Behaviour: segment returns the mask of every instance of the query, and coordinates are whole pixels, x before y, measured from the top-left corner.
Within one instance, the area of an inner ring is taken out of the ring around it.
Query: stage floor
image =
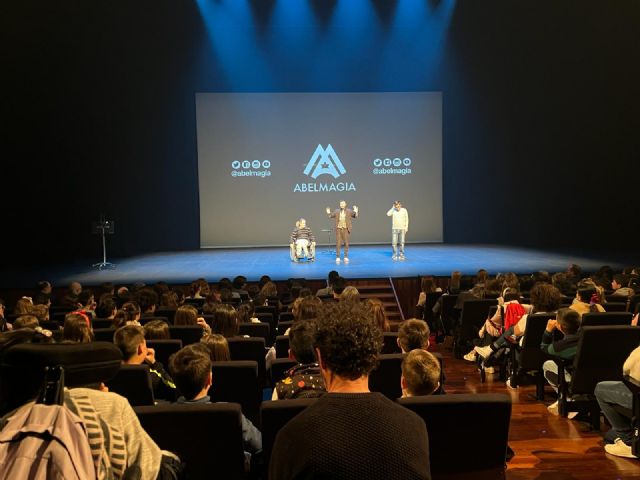
[[[603,265],[610,265],[614,268],[622,268],[620,264],[606,258],[586,258],[540,250],[490,245],[419,244],[406,246],[406,261],[392,261],[390,247],[386,245],[351,246],[349,264],[335,265],[335,255],[325,246],[318,247],[316,262],[310,263],[294,263],[290,261],[288,248],[204,249],[194,251],[157,253],[112,260],[117,264],[115,269],[97,271],[87,265],[59,268],[38,273],[29,283],[46,278],[59,285],[75,280],[88,285],[95,285],[104,282],[125,283],[166,281],[172,283],[188,283],[202,276],[213,283],[223,277],[232,277],[242,274],[253,282],[265,273],[275,280],[282,280],[294,277],[303,277],[309,279],[324,279],[329,271],[334,269],[347,278],[407,277],[425,275],[448,276],[453,270],[459,270],[466,274],[474,274],[479,268],[486,268],[490,273],[507,272],[526,273],[541,270],[553,272],[565,270],[570,263],[580,264],[586,272],[596,270]]]

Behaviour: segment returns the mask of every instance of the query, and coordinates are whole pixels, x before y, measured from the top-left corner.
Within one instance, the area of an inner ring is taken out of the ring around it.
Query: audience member
[[[61,301],[62,306],[73,308],[80,308],[83,306],[79,304],[79,296],[82,291],[82,285],[78,282],[72,282],[69,286],[65,295]]]
[[[255,309],[252,303],[248,302],[240,305],[237,310],[238,316],[238,323],[261,323],[259,319],[255,317]]]
[[[579,288],[576,293],[576,297],[569,308],[576,311],[580,314],[595,312],[604,312],[605,310],[600,303],[600,299],[594,284],[594,287]]]
[[[401,379],[402,397],[409,397],[425,395],[430,395],[436,392],[440,386],[441,370],[440,363],[434,355],[423,349],[414,349],[407,354],[403,361],[401,366],[402,372]]]
[[[117,304],[112,296],[104,296],[100,301],[97,307],[95,312],[97,318],[113,320],[117,313]]]
[[[33,298],[34,305],[51,305],[52,286],[49,281],[40,281],[37,285],[37,291]]]
[[[604,381],[598,383],[595,388],[595,396],[601,410],[611,427],[605,436],[605,441],[609,442],[604,448],[606,453],[616,456],[628,458],[637,458],[632,452],[631,444],[634,438],[634,430],[631,418],[623,415],[617,410],[616,405],[629,410],[633,409],[633,394],[622,381]],[[640,383],[640,347],[636,347],[626,360],[623,366],[623,375],[628,376],[633,380]]]
[[[80,312],[73,312],[65,315],[63,330],[63,340],[65,341],[83,343],[89,343],[94,340],[94,336],[89,317],[85,314]]]
[[[323,309],[317,324],[318,328],[315,339],[316,354],[328,393],[321,397],[291,420],[281,429],[276,437],[270,464],[269,478],[284,480],[299,478],[315,478],[385,480],[430,479],[428,436],[425,425],[420,417],[378,393],[370,393],[368,385],[369,374],[376,365],[382,342],[382,333],[372,320],[368,308],[358,302],[340,302]]]
[[[155,359],[155,351],[151,348],[147,347],[144,335],[144,330],[141,326],[131,325],[126,325],[116,330],[114,334],[114,344],[121,350],[123,357],[123,364],[130,365],[136,365],[145,364],[149,365],[149,371],[155,398],[172,401],[175,400],[175,391],[176,387],[172,379],[164,369],[163,365]]]
[[[180,404],[195,404],[212,403],[208,393],[212,385],[212,364],[207,347],[201,344],[193,344],[185,347],[170,357],[169,367],[176,384],[177,388],[181,395],[176,401]],[[244,449],[250,455],[260,454],[262,448],[262,437],[260,432],[243,414],[241,418]]]
[[[199,316],[197,308],[192,305],[181,305],[176,311],[174,319],[174,325],[178,326],[181,325],[200,325],[203,329],[203,333],[211,333],[211,327],[207,323],[203,317]],[[225,306],[224,305],[220,305],[219,309]],[[214,312],[214,320],[216,314]]]
[[[401,322],[398,329],[398,336],[397,343],[403,353],[407,353],[415,349],[421,349],[428,350],[430,343],[429,339],[430,335],[430,331],[429,327],[425,321],[413,318]]]
[[[326,389],[314,351],[314,344],[316,328],[316,322],[312,320],[295,322],[289,332],[289,358],[298,362],[296,366],[288,370],[284,379],[277,382],[273,391],[272,400],[317,397],[325,393]]]
[[[30,297],[22,296],[16,303],[13,313],[16,315],[24,315],[31,314],[33,305],[32,299]]]
[[[633,296],[635,293],[633,289],[628,286],[630,281],[629,276],[621,274],[614,275],[611,283],[611,287],[614,291],[611,295],[626,297]]]
[[[541,347],[542,351],[551,356],[566,360],[570,360],[574,358],[576,354],[579,337],[578,332],[581,325],[581,315],[577,312],[569,308],[563,308],[558,310],[556,319],[549,319],[542,339]],[[554,360],[546,360],[543,365],[544,376],[553,389],[557,392],[559,383],[558,376],[558,366]],[[558,414],[558,403],[557,401],[548,407],[552,413]],[[558,330],[563,336],[562,340],[553,341],[554,330]],[[571,368],[569,365],[565,373],[565,378],[568,383],[571,379]]]
[[[166,321],[159,319],[148,321],[143,327],[146,340],[167,340],[171,338],[170,334],[169,325]]]
[[[360,302],[360,296],[359,292],[356,287],[350,286],[346,286],[340,295],[340,301],[347,302]]]
[[[37,317],[33,315],[28,314],[26,315],[22,315],[16,318],[16,319],[13,323],[13,329],[29,328],[34,329],[39,326],[39,322]]]
[[[239,332],[238,313],[231,305],[223,304],[213,313],[212,326],[212,331],[222,335],[226,338],[230,338],[238,336]]]
[[[333,292],[333,285],[336,279],[339,278],[339,273],[333,269],[329,273],[327,278],[326,287],[318,290],[315,294],[319,297],[327,297],[332,296]]]
[[[223,361],[230,361],[231,359],[229,347],[227,339],[223,335],[217,334],[207,334],[202,337],[201,342],[204,345],[209,349],[211,360],[212,362]]]
[[[390,332],[390,325],[385,311],[383,302],[377,298],[372,298],[367,300],[366,305],[370,308],[372,317],[373,317],[374,321],[383,332]]]

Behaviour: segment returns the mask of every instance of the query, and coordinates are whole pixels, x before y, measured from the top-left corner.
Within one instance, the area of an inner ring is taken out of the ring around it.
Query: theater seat
[[[154,405],[154,397],[148,364],[140,365],[122,365],[118,373],[106,384],[110,391],[117,393],[126,398],[132,406]]]
[[[218,361],[213,363],[212,370],[212,386],[209,392],[212,402],[234,402],[240,404],[244,415],[257,426],[259,418],[259,406],[262,399],[261,394],[261,387],[259,383],[258,366],[257,362],[253,361],[235,361]]]
[[[283,379],[287,371],[297,365],[298,363],[297,361],[287,358],[277,358],[272,361],[269,371],[270,384],[273,386],[279,381]]]
[[[163,405],[134,408],[142,426],[161,449],[168,450],[177,454],[185,465],[185,479],[209,479],[216,478],[234,480],[244,479],[244,457],[240,416],[241,410],[240,405],[233,403],[223,403],[221,404]]]
[[[399,399],[398,403],[418,414],[425,422],[429,437],[430,461],[433,480],[458,478],[489,479],[504,478],[509,427],[512,404],[509,396],[502,394],[452,394],[443,396],[439,395],[423,396]],[[472,431],[473,440],[465,442],[460,437],[467,435]]]
[[[160,339],[156,340],[146,340],[147,347],[155,349],[155,359],[161,363],[168,372],[169,358],[170,356],[178,351],[182,348],[182,341],[178,339]]]
[[[382,353],[385,354],[401,353],[401,350],[397,343],[398,336],[398,332],[384,332],[383,337],[383,342]]]
[[[203,335],[203,330],[201,326],[195,325],[181,325],[177,326],[172,325],[169,327],[170,335],[171,339],[178,339],[182,340],[183,346],[199,342]]]
[[[227,338],[231,359],[232,360],[250,360],[255,361],[258,365],[258,378],[261,389],[266,383],[266,377],[265,356],[266,352],[264,339],[260,338],[252,338],[234,337],[232,338]]]
[[[289,337],[284,335],[278,335],[275,340],[276,358],[288,358],[289,352],[288,354],[289,348]]]
[[[298,399],[288,400],[266,401],[262,402],[260,410],[261,427],[263,448],[264,478],[266,479],[268,474],[270,459],[276,436],[281,428],[299,413],[317,400],[315,397],[310,399]],[[329,424],[330,426],[330,419],[328,419]]]
[[[385,395],[388,399],[394,400],[402,396],[401,381],[402,374],[401,367],[405,354],[399,353],[395,354],[383,354],[379,356],[379,363],[377,368],[370,373],[369,380],[369,387],[371,391],[379,392]],[[441,368],[440,387],[437,392],[444,394],[445,380],[442,354],[432,352],[440,364]]]

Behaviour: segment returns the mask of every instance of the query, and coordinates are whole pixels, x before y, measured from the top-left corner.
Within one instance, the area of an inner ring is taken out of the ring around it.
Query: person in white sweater
[[[392,245],[393,253],[392,260],[405,260],[404,248],[405,242],[405,238],[409,225],[409,218],[407,210],[402,205],[401,201],[397,200],[393,202],[393,207],[387,212],[387,216],[392,217]]]
[[[632,410],[632,393],[622,381],[604,381],[597,384],[594,392],[601,409],[611,426],[605,437],[605,441],[612,442],[605,445],[605,452],[612,455],[629,458],[637,458],[632,452],[631,444],[633,437],[633,431],[631,420],[618,412],[614,406],[619,405],[626,409]],[[631,377],[633,380],[640,381],[640,346],[633,350],[623,365],[623,375]]]

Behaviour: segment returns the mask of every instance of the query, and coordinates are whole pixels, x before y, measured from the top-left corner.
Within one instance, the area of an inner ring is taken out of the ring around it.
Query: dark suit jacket
[[[351,233],[352,225],[352,218],[356,218],[357,214],[349,208],[345,208],[345,218],[346,228],[349,234]],[[336,209],[331,213],[329,214],[329,218],[335,218],[335,227],[337,230],[339,221],[340,209]]]

